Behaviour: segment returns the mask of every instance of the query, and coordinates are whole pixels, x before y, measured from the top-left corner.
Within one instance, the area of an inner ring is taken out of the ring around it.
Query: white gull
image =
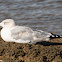
[[[41,30],[36,30],[36,31],[28,27],[22,26],[16,26],[16,25],[13,19],[5,19],[7,20],[3,20],[0,24],[0,26],[4,27],[1,29],[1,36],[3,40],[7,42],[11,42],[24,43],[35,43],[43,41],[48,41],[50,38],[50,36],[54,37],[52,34]]]

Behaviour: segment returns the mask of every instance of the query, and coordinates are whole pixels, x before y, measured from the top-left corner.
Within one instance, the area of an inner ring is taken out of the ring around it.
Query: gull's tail
[[[58,35],[50,33],[52,34],[50,37],[50,39],[58,38],[62,38],[62,35]]]

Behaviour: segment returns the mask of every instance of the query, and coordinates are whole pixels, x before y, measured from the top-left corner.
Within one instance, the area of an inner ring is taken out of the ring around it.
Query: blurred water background
[[[34,29],[40,29],[45,31],[54,33],[59,34],[61,34],[62,36],[62,1],[60,0],[0,0],[0,22],[5,19],[7,18],[11,18],[15,20],[15,21],[18,25],[22,25],[30,27]]]

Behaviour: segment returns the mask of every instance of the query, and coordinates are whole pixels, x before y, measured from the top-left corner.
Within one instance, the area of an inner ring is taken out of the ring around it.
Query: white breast
[[[7,41],[11,40],[11,33],[9,28],[3,28],[1,31],[1,36],[3,40],[9,42]]]

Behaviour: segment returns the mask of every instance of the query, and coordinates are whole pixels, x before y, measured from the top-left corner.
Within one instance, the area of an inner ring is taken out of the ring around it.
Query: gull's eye
[[[5,25],[9,23],[10,22],[4,22]]]

